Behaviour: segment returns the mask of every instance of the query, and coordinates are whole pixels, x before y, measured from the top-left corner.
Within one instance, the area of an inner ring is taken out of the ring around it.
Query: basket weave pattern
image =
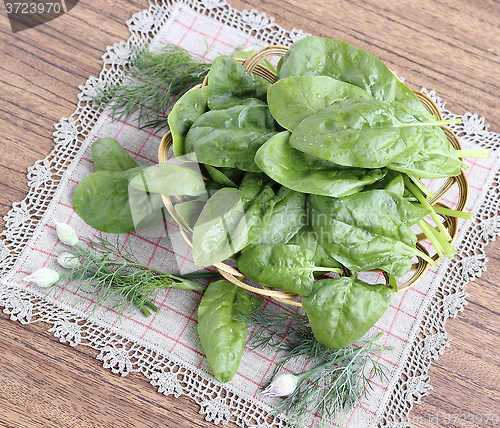
[[[282,303],[294,306],[301,306],[301,302],[297,301],[298,295],[287,291],[251,285],[244,281],[244,275],[233,267],[222,261],[214,265],[224,279],[249,291],[272,298]],[[273,56],[283,57],[289,48],[282,46],[268,46],[257,51],[246,60],[239,60],[248,71],[257,74],[272,83],[276,82],[276,74],[260,64],[261,61]],[[440,201],[453,187],[457,185],[459,195],[456,210],[463,211],[467,205],[468,195],[468,184],[463,170],[459,176],[448,178],[429,201],[432,205],[436,205],[446,208],[450,208]],[[405,283],[399,285],[399,292],[405,291],[419,281],[425,274],[430,266],[428,262],[418,257],[418,261],[411,266],[412,275]],[[166,208],[178,225],[183,236],[187,243],[192,247],[192,235],[190,230],[186,228],[177,215],[171,197],[161,195]],[[414,91],[418,99],[430,113],[442,119],[442,115],[435,103],[426,95],[418,91]],[[173,143],[170,131],[163,138],[160,145],[158,154],[159,162],[167,162],[169,149]],[[458,221],[456,217],[442,216],[443,223],[452,238],[451,243],[455,241],[458,231]],[[443,127],[446,137],[456,150],[462,150],[461,143],[455,134],[447,128]],[[425,254],[429,253],[420,242],[426,239],[425,235],[422,233],[417,235],[417,248]],[[208,77],[203,83],[194,87],[193,89],[206,86],[208,82]],[[343,267],[343,275],[350,275],[351,271]],[[431,258],[438,262],[439,256],[435,253]],[[178,202],[182,202],[182,197],[173,197]],[[385,279],[388,284],[388,276],[384,273]]]

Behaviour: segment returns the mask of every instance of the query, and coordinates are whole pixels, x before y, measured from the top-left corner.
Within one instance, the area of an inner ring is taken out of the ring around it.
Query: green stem
[[[153,303],[149,300],[140,294],[136,294],[136,295],[130,298],[130,301],[136,305],[144,314],[147,318],[148,317],[152,314],[151,313],[146,307],[146,306],[153,310],[153,312],[158,312],[159,308]]]
[[[456,150],[455,152],[458,158],[490,158],[491,154],[491,150],[487,149],[476,149],[472,150]]]
[[[168,278],[178,281],[179,282],[173,282],[172,287],[177,288],[194,291],[204,292],[205,291],[205,287],[199,284],[188,279],[181,278],[175,275],[168,275]]]
[[[424,233],[430,241],[436,250],[441,259],[442,256],[450,257],[457,252],[450,243],[444,239],[442,235],[433,227],[429,223],[422,219],[418,224],[422,229]]]
[[[142,268],[146,270],[149,270],[158,274],[167,276],[175,278],[187,279],[208,278],[215,278],[221,275],[217,272],[202,272],[198,273],[178,274],[171,274],[151,266],[138,263],[133,263],[133,267]]]
[[[137,263],[130,263],[135,267],[144,269],[149,270],[158,274],[163,275],[170,276],[170,274],[166,272],[148,265]]]
[[[91,255],[91,253],[84,247],[80,241],[78,241],[75,245],[75,247],[87,255]]]
[[[91,252],[86,249],[81,243],[80,241],[74,246],[86,255],[89,259],[94,261],[95,263],[95,259]],[[110,274],[113,272],[107,268],[103,266],[102,266],[98,269],[103,270],[101,271],[106,274]],[[97,271],[95,271],[89,268],[88,271],[95,273],[97,273]]]
[[[145,300],[145,304],[149,307],[155,312],[159,311],[159,308],[153,303],[147,299]]]
[[[427,238],[428,238],[439,257],[442,258],[444,257],[444,250],[439,240],[436,236],[432,231],[432,227],[426,222],[422,220],[417,223]]]
[[[468,213],[463,211],[455,210],[437,205],[433,205],[433,207],[434,211],[438,214],[445,215],[451,217],[460,218],[468,220],[473,220],[474,214],[475,213]],[[416,203],[415,206],[419,207],[423,207],[423,205],[421,204]]]
[[[399,126],[400,127],[402,128],[407,127],[413,127],[434,126],[442,126],[452,124],[457,124],[461,123],[461,119],[459,118],[455,118],[457,119],[438,120],[440,121],[430,122],[425,122],[409,123],[405,123]]]
[[[70,273],[72,274],[61,275],[61,279],[64,278],[66,278],[76,280],[85,280],[93,278],[95,276],[95,272],[94,274],[84,273]]]
[[[96,276],[108,275],[112,273],[110,270],[104,267],[99,267],[99,269],[95,269],[88,267],[87,266],[87,271],[93,274]],[[119,275],[120,277],[122,276],[120,275]]]
[[[137,304],[136,302],[136,304],[139,308],[146,316],[147,317],[151,316],[151,312],[145,307],[141,304]]]
[[[408,248],[412,249],[415,255],[421,258],[429,263],[434,267],[437,267],[437,263],[429,256],[416,248],[415,248],[408,246]]]
[[[414,195],[424,207],[430,211],[430,215],[433,220],[440,231],[446,239],[447,241],[451,241],[451,237],[446,229],[440,220],[434,209],[427,200],[417,187],[412,184],[408,179],[405,180],[406,186]]]
[[[335,268],[319,267],[315,267],[309,270],[314,271],[329,272],[333,272],[341,274],[343,271],[339,268]]]
[[[430,198],[434,197],[435,195],[428,189],[426,187],[422,182],[421,180],[414,176],[410,174],[407,174],[409,178],[421,191],[425,196],[425,197]]]
[[[398,286],[396,278],[391,274],[389,274],[389,285],[393,288],[394,292],[398,293]]]
[[[152,314],[151,313],[145,306],[146,306],[153,310],[153,312],[158,312],[159,308],[152,302],[139,293],[137,293],[131,297],[130,300],[131,301],[148,317]]]
[[[186,285],[185,288],[177,286],[176,288],[182,288],[188,290],[199,291],[203,291],[206,289],[200,285],[189,280],[189,278],[213,278],[221,276],[218,272],[207,272],[184,274],[170,274],[163,271],[159,269],[146,265],[137,263],[133,263],[133,267],[142,268],[151,271],[155,273],[178,281],[178,282],[174,284],[179,284],[181,283]]]
[[[330,360],[323,363],[315,367],[314,368],[300,374],[295,375],[298,379],[299,381],[308,376],[321,371],[334,364],[339,359],[333,359],[335,360]]]
[[[157,274],[177,279],[187,279],[210,278],[216,278],[221,276],[218,272],[202,272],[198,273],[178,274],[170,274],[157,268],[147,265],[133,262],[129,264],[133,266],[133,267],[140,268],[151,271]],[[109,269],[104,271],[107,273],[110,273]]]
[[[130,299],[148,318],[152,313],[143,305],[145,304],[155,312],[159,311],[159,308],[151,302],[146,298],[144,298],[141,294],[137,294]],[[84,273],[80,274],[79,279],[89,279],[104,275],[107,275],[112,272],[105,268],[102,268],[102,273],[97,270],[90,268],[86,270],[92,274],[89,278],[83,278],[89,275]],[[120,284],[113,281],[111,282],[114,286],[120,288]],[[142,301],[140,300],[144,301],[144,304],[138,303]],[[120,279],[125,277],[119,275]]]
[[[197,273],[179,274],[172,275],[178,278],[187,279],[211,278],[216,278],[220,277],[220,273],[218,272],[201,272]]]

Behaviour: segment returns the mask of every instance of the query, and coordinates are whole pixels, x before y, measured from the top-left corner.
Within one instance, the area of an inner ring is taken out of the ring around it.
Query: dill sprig
[[[272,313],[268,311],[255,311],[244,318],[249,326],[256,326],[248,345],[256,349],[270,347],[277,352],[283,352],[284,356],[277,366],[275,374],[292,360],[301,357],[307,358],[309,363],[317,364],[312,369],[300,374],[292,375],[297,383],[295,389],[275,405],[273,415],[287,414],[290,426],[302,427],[308,426],[306,422],[315,415],[321,417],[323,424],[333,420],[341,423],[347,414],[358,404],[362,405],[362,401],[368,398],[373,388],[372,382],[376,379],[387,380],[387,367],[376,358],[383,350],[394,349],[391,347],[378,345],[376,341],[383,335],[380,334],[371,339],[358,342],[354,345],[340,349],[327,348],[316,340],[306,317],[298,313]]]
[[[200,61],[181,48],[167,44],[158,51],[151,51],[147,48],[133,48],[132,59],[124,70],[125,75],[121,84],[110,84],[98,89],[92,100],[94,105],[98,108],[109,107],[112,115],[118,119],[125,119],[134,112],[138,110],[138,127],[143,128],[147,127],[159,130],[168,126],[167,119],[167,110],[173,95],[180,96],[192,87],[202,82],[210,69],[210,64]]]
[[[62,276],[76,281],[75,292],[93,296],[97,308],[113,300],[117,301],[111,306],[121,314],[127,305],[132,302],[147,316],[151,315],[151,311],[155,312],[159,310],[150,299],[154,299],[159,290],[171,287],[203,292],[204,286],[190,280],[190,278],[206,278],[218,276],[218,273],[206,272],[174,275],[142,263],[133,254],[131,244],[122,247],[117,236],[116,244],[104,236],[99,234],[94,241],[86,240],[89,248],[85,248],[81,242],[76,243],[74,251],[64,253],[64,262],[65,268],[71,266],[71,274]]]

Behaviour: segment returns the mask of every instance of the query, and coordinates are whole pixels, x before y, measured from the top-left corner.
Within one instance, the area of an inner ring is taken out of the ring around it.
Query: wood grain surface
[[[435,90],[453,113],[470,111],[485,117],[491,131],[500,132],[500,2],[493,0],[398,0],[334,1],[316,0],[258,0],[252,1],[230,0],[230,5],[240,10],[257,10],[275,18],[276,24],[289,29],[295,28],[320,36],[342,39],[376,55],[406,80],[411,88],[427,87]],[[79,88],[90,75],[97,75],[102,68],[101,57],[107,46],[129,37],[125,21],[148,6],[146,0],[82,0],[69,14],[33,29],[12,34],[4,6],[0,6],[0,215],[4,216],[15,201],[21,201],[27,193],[27,168],[50,152],[53,146],[53,124],[74,112]],[[0,426],[13,428],[54,427],[209,427],[193,400],[162,396],[141,375],[133,374],[123,378],[112,373],[95,360],[96,352],[83,346],[74,348],[62,344],[47,331],[48,326],[40,323],[25,326],[9,320],[7,315],[0,312]],[[447,331],[452,340],[451,345],[429,371],[433,391],[409,414],[412,428],[463,426],[479,428],[492,425],[471,416],[500,413],[500,354],[498,350],[500,325],[499,304],[500,244],[497,240],[487,247],[488,269],[481,278],[467,286],[468,304],[458,318],[447,321]],[[454,414],[464,415],[466,422],[462,422]],[[0,220],[1,229],[6,221]]]

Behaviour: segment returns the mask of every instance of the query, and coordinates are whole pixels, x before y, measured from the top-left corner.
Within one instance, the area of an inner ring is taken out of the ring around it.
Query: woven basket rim
[[[244,282],[245,276],[235,268],[223,262],[213,264],[223,278],[248,291],[272,298],[281,303],[298,307],[303,306],[297,299],[299,295],[283,290],[273,289],[266,287],[259,288]],[[238,59],[248,70],[266,79],[272,83],[276,80],[276,74],[259,63],[272,55],[283,56],[289,48],[285,46],[268,46],[258,50],[245,60]],[[429,202],[433,205],[438,205],[446,208],[450,208],[441,201],[452,188],[457,184],[459,193],[457,210],[462,210],[466,207],[469,195],[467,179],[462,169],[458,177],[448,177]],[[398,287],[398,293],[406,291],[420,281],[429,270],[430,264],[418,256],[418,262],[413,264],[411,270],[414,274],[403,284]],[[178,225],[181,233],[188,244],[192,247],[191,232],[178,217],[169,196],[162,195],[162,199],[166,208]],[[442,114],[435,102],[425,93],[414,90],[415,95],[428,111],[442,119]],[[166,162],[168,157],[167,153],[172,143],[171,134],[169,130],[161,140],[158,154],[159,162]],[[454,243],[458,234],[458,221],[456,217],[443,216],[444,224],[452,238],[450,244]],[[449,128],[442,126],[446,136],[455,149],[461,150],[462,146],[457,136]],[[425,235],[417,234],[417,248],[429,256],[428,250],[419,242],[425,239]],[[208,74],[203,83],[195,86],[191,90],[208,85]],[[383,272],[387,286],[389,284],[388,275]],[[437,262],[439,258],[437,254],[433,254],[432,259]],[[351,273],[344,266],[344,275]]]

